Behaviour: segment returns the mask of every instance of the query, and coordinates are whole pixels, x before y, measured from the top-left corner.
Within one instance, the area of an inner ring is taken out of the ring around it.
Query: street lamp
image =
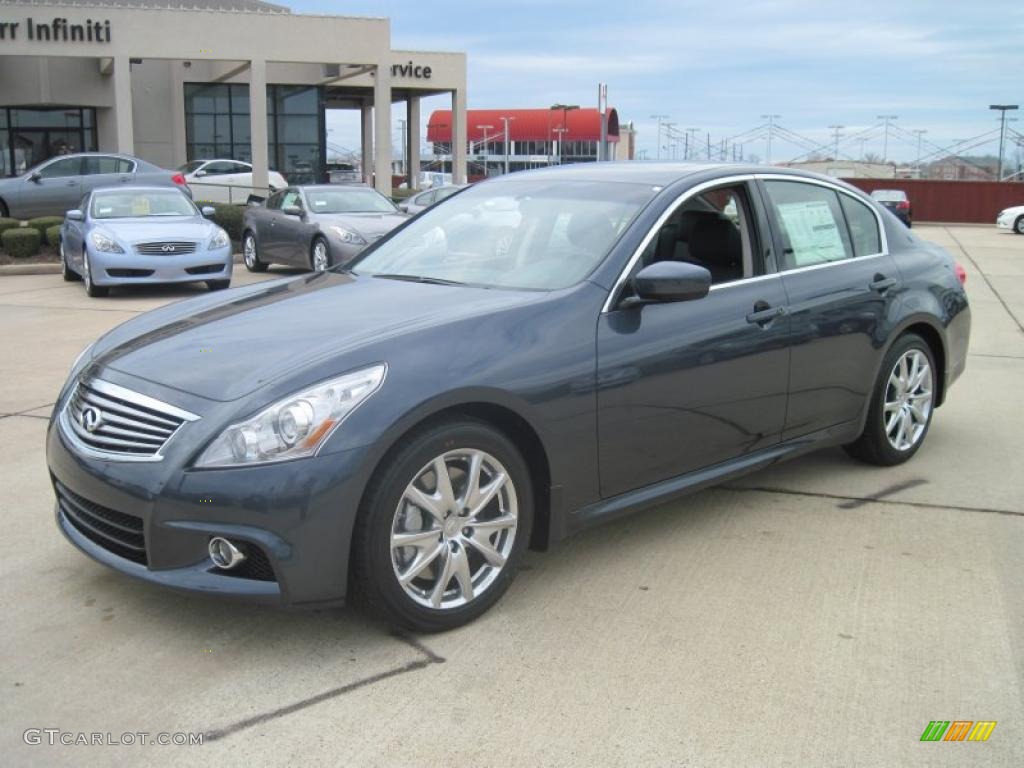
[[[559,136],[559,165],[562,164],[564,134],[568,132],[567,123],[567,111],[579,110],[579,105],[560,104],[551,105],[551,110],[562,110],[562,123],[560,129],[555,129]]]
[[[1000,138],[998,163],[997,180],[1002,180],[1003,159],[1005,135],[1006,111],[1013,111],[1018,109],[1020,105],[998,104],[989,105],[990,110],[1000,111],[1001,115],[1000,120],[1001,124],[1000,129]]]
[[[501,116],[499,119],[503,121],[504,129],[504,141],[505,157],[504,170],[505,176],[509,174],[510,135],[510,122],[516,119],[514,116]]]
[[[488,137],[488,131],[493,129],[494,125],[477,125],[476,128],[483,131],[484,135],[483,143],[483,152],[481,153],[483,156],[483,176],[487,177],[487,161],[486,157],[489,152]]]

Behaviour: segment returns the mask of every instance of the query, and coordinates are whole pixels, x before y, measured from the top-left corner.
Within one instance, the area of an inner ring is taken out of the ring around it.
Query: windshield
[[[581,181],[522,180],[481,184],[452,197],[442,206],[429,208],[397,233],[358,261],[351,270],[357,274],[469,284],[488,287],[552,290],[567,287],[581,281],[603,260],[616,240],[658,189],[648,185]]]
[[[889,202],[895,202],[902,201],[907,199],[905,193],[900,190],[876,190],[871,193],[871,197],[878,201]]]
[[[197,160],[186,163],[178,167],[177,170],[185,174],[191,173],[200,168],[206,161],[202,160]]]
[[[168,190],[122,191],[101,192],[93,195],[90,213],[93,219],[131,218],[163,216],[194,216],[197,212],[194,206],[183,193],[175,189]]]
[[[374,190],[366,188],[306,188],[305,193],[309,206],[309,210],[315,213],[333,214],[338,213],[396,213],[396,208],[389,200]]]

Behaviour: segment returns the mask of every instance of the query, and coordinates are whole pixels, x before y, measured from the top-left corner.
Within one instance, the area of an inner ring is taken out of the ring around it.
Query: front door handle
[[[888,278],[879,273],[874,275],[873,281],[867,286],[873,291],[883,294],[888,290],[896,286],[898,282],[895,278]]]
[[[787,314],[787,310],[785,306],[772,307],[766,302],[762,300],[755,303],[754,307],[754,311],[746,315],[746,319],[748,323],[765,327],[777,318]]]

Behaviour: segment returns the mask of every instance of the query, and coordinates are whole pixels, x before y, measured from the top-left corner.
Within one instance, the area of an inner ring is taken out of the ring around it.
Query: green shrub
[[[16,228],[21,226],[21,222],[15,219],[7,218],[0,218],[0,234],[9,229]]]
[[[205,205],[211,205],[215,208],[216,212],[212,219],[217,224],[223,228],[228,234],[232,241],[236,242],[241,241],[244,209],[243,205],[208,203]],[[206,207],[202,205],[199,207]]]
[[[0,242],[7,253],[14,258],[26,258],[39,253],[41,238],[39,230],[31,227],[9,228],[0,235]]]
[[[41,239],[45,238],[46,232],[50,227],[61,225],[64,220],[64,216],[46,216],[30,219],[27,223],[28,227],[36,229],[39,233]]]
[[[61,226],[59,224],[46,229],[45,234],[45,243],[54,248],[59,247]]]

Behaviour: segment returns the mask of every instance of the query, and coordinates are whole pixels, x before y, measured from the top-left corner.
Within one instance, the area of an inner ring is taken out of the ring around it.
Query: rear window
[[[901,190],[876,190],[871,193],[871,197],[876,200],[882,202],[896,202],[903,201],[907,199],[906,193]]]

